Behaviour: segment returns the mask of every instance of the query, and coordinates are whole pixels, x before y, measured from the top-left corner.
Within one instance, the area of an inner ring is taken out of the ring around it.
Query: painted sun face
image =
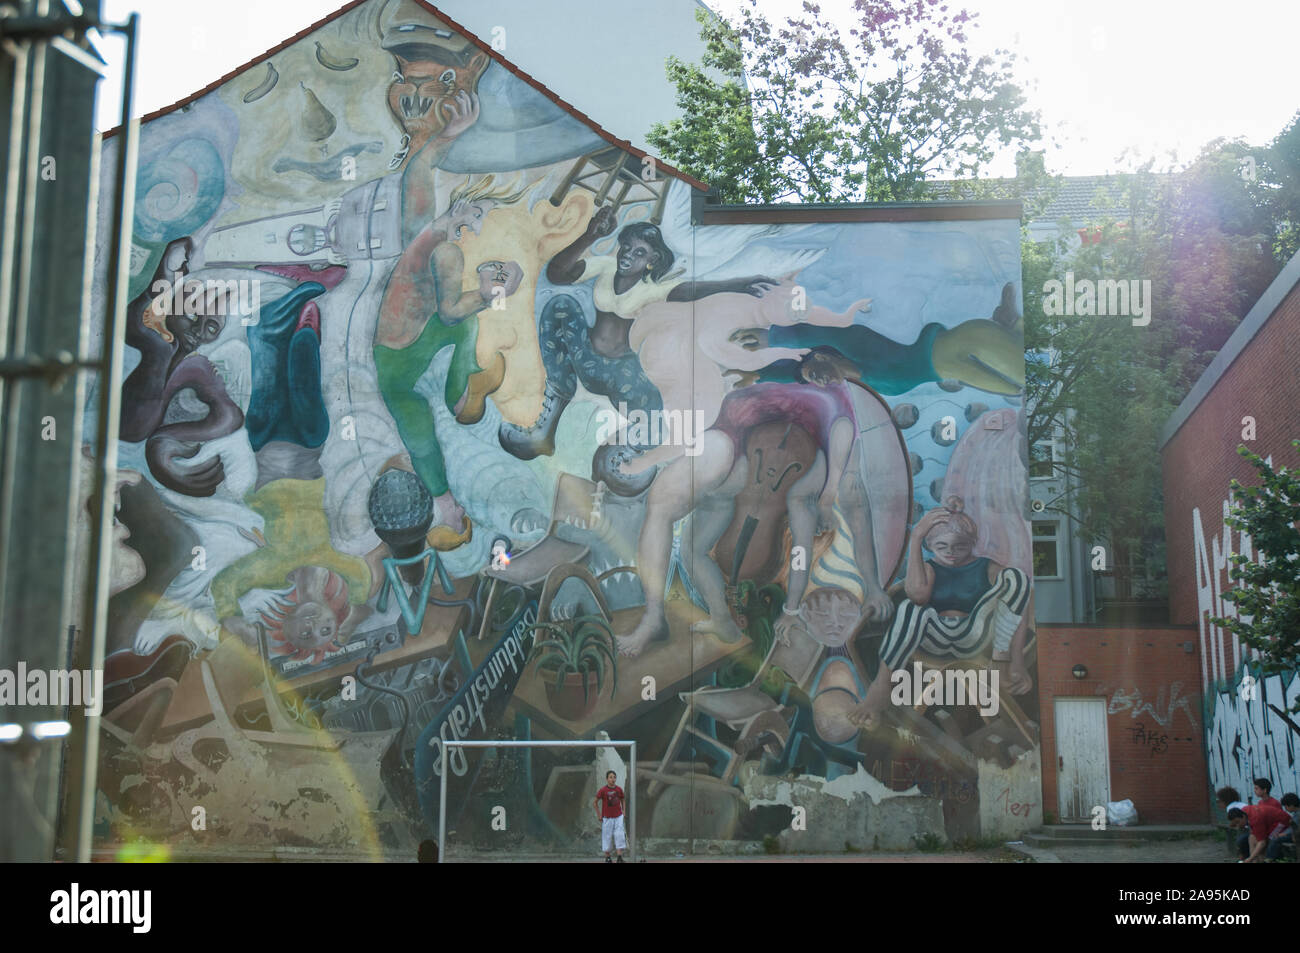
[[[938,528],[926,538],[926,544],[935,557],[935,561],[946,566],[960,566],[970,561],[973,549],[972,540],[952,531],[945,525]]]
[[[315,652],[332,642],[337,632],[337,621],[328,606],[318,602],[308,601],[296,607],[284,622],[282,631],[285,639],[298,651]]]

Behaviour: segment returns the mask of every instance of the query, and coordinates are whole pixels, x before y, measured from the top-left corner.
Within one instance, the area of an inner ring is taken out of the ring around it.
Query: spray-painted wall
[[[780,839],[789,849],[908,845],[914,838],[1012,834],[1041,820],[1041,802],[1023,428],[1018,223],[1002,209],[892,222],[830,213],[818,223],[692,224],[692,183],[616,146],[507,67],[488,47],[414,4],[372,0],[323,25],[200,98],[143,125],[134,216],[120,450],[120,576],[112,596],[98,836],[110,845],[138,836],[179,846],[311,846],[403,854],[434,831],[445,769],[451,846],[589,845],[596,763],[616,763],[611,752],[443,749],[446,739],[633,739],[639,744],[637,833],[644,838]]]

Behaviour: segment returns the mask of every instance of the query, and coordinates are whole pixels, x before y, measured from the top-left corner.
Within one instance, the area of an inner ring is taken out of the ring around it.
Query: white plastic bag
[[[1108,821],[1110,825],[1123,827],[1136,825],[1138,821],[1138,815],[1132,800],[1125,799],[1114,802],[1108,802],[1106,808]]]

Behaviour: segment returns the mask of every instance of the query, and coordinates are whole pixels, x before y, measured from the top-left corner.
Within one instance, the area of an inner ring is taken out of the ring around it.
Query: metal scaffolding
[[[5,166],[0,204],[0,671],[102,671],[113,525],[125,298],[136,150],[130,115],[137,29],[136,14],[122,25],[102,22],[98,0],[67,4],[53,0],[0,3],[0,100],[8,111],[0,130]],[[100,725],[84,706],[49,694],[28,699],[25,685],[16,685],[16,698],[0,697],[0,861],[89,860]],[[104,223],[107,269],[104,315],[90,314],[99,195],[101,140],[94,130],[96,91],[107,70],[91,40],[109,32],[123,35],[126,47],[122,118],[125,134],[116,141],[110,220]],[[92,354],[91,321],[103,322],[102,345]],[[83,444],[90,445],[89,461],[82,462]]]

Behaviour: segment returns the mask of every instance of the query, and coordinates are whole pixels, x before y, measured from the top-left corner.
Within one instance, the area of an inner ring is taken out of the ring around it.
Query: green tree
[[[1061,222],[1062,239],[1047,243],[1022,242],[1027,363],[1028,436],[1031,444],[1059,436],[1065,444],[1062,493],[1048,508],[1071,517],[1080,536],[1092,542],[1110,541],[1113,565],[1147,578],[1164,577],[1162,470],[1159,449],[1162,426],[1281,267],[1275,256],[1276,213],[1254,183],[1241,175],[1241,159],[1251,151],[1244,142],[1213,142],[1186,168],[1158,174],[1149,162],[1137,172],[1117,177],[1120,198],[1094,224],[1092,243],[1072,248],[1073,224]],[[1044,283],[1063,280],[1068,271],[1077,279],[1150,282],[1149,324],[1135,327],[1127,318],[1048,315],[1043,308]],[[1002,188],[1041,190],[1040,181],[1018,178]],[[1109,199],[1099,195],[1094,204],[1104,208]]]
[[[1274,258],[1280,262],[1286,262],[1300,250],[1300,112],[1296,113],[1290,124],[1264,149],[1256,170],[1257,180],[1253,184],[1257,202],[1268,210],[1270,217],[1277,225],[1274,237]]]
[[[976,17],[941,0],[910,0],[905,4],[880,0],[855,0],[856,25],[845,36],[836,25],[822,18],[818,5],[805,1],[802,14],[775,25],[751,2],[735,24],[698,10],[706,51],[699,65],[670,56],[666,72],[677,88],[682,118],[653,126],[647,140],[666,159],[718,189],[725,202],[819,201],[899,201],[923,197],[925,180],[937,176],[974,178],[1001,149],[1039,139],[1038,114],[1025,108],[1025,96],[1011,79],[1015,56],[1004,50],[977,57],[969,51],[969,34]]]
[[[1226,618],[1214,618],[1212,622],[1234,633],[1248,646],[1260,652],[1259,668],[1264,675],[1293,672],[1300,663],[1300,476],[1285,466],[1277,470],[1243,445],[1238,450],[1258,471],[1261,485],[1246,487],[1232,479],[1233,502],[1226,523],[1250,538],[1253,556],[1243,553],[1230,555],[1230,578],[1236,585],[1222,596],[1235,607],[1235,613]],[[1291,444],[1300,453],[1300,439]],[[1300,711],[1300,700],[1291,709]]]

